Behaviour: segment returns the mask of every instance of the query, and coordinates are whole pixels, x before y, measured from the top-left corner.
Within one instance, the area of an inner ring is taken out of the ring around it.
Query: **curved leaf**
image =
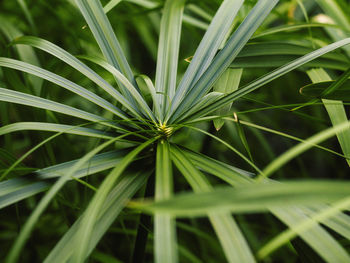
[[[54,56],[63,61],[74,68],[80,72],[85,76],[91,80],[104,90],[115,99],[128,109],[134,112],[135,110],[134,106],[128,101],[113,87],[90,68],[78,59],[63,49],[56,45],[46,40],[37,37],[29,36],[24,36],[15,39],[11,44],[18,44],[29,45],[42,50]]]
[[[18,131],[28,130],[45,131],[56,132],[60,132],[64,131],[64,133],[73,134],[84,136],[94,137],[104,139],[110,139],[116,136],[115,134],[94,129],[76,126],[59,124],[50,123],[32,122],[19,122],[17,123],[11,124],[1,127],[0,128],[0,136],[10,133]]]
[[[104,118],[94,114],[90,113],[56,102],[38,97],[24,93],[10,90],[8,89],[0,88],[0,101],[3,101],[20,104],[42,109],[49,110],[72,116],[86,120],[103,124],[109,126],[115,127],[110,120]]]
[[[8,58],[0,57],[0,67],[5,67],[14,69],[22,71],[39,77],[45,79],[66,89],[77,94],[78,95],[109,111],[122,118],[127,120],[127,116],[123,112],[113,105],[102,98],[82,87],[58,75],[51,72],[30,64],[21,61]]]

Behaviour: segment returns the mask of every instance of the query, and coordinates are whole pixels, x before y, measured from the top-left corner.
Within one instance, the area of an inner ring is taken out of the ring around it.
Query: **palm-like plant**
[[[9,175],[13,168],[33,151],[63,133],[94,137],[105,141],[79,159],[35,171],[36,177],[28,176],[14,178],[1,182],[1,208],[41,192],[45,194],[26,222],[8,254],[5,262],[16,262],[36,223],[53,198],[69,180],[81,178],[102,171],[112,169],[104,179],[83,213],[46,257],[45,262],[82,262],[86,260],[106,232],[138,190],[147,183],[146,192],[150,192],[155,181],[154,194],[155,204],[132,202],[130,207],[154,213],[154,262],[178,262],[178,244],[176,234],[176,216],[208,216],[228,262],[255,262],[255,258],[234,218],[230,212],[246,212],[268,210],[294,231],[327,262],[349,262],[350,258],[346,251],[317,221],[321,222],[339,234],[349,239],[349,217],[338,211],[348,207],[349,200],[345,199],[333,206],[318,203],[332,201],[347,196],[349,183],[312,183],[312,190],[309,183],[289,183],[281,184],[266,178],[293,157],[327,138],[348,128],[349,122],[339,124],[301,144],[277,159],[262,171],[253,162],[227,143],[197,127],[196,123],[216,120],[216,126],[220,127],[222,118],[238,122],[237,118],[227,117],[224,108],[236,100],[281,76],[325,54],[350,43],[350,39],[344,39],[307,54],[299,49],[304,55],[238,89],[241,70],[228,68],[243,66],[234,62],[248,41],[278,2],[278,0],[259,0],[234,33],[230,35],[232,24],[244,0],[224,0],[212,20],[181,81],[177,82],[178,62],[182,20],[185,0],[167,0],[164,5],[160,28],[155,85],[146,75],[137,76],[148,92],[141,91],[99,0],[75,0],[106,60],[89,56],[75,57],[51,42],[35,37],[19,37],[12,44],[29,45],[49,53],[76,69],[114,99],[112,103],[79,85],[43,68],[9,58],[0,58],[0,66],[23,71],[58,85],[102,108],[113,117],[104,117],[50,100],[4,88],[0,88],[0,100],[48,110],[78,118],[88,122],[78,126],[36,122],[19,122],[0,128],[1,135],[20,130],[43,130],[57,133],[39,144],[3,173],[2,179]],[[192,129],[212,137],[236,153],[254,169],[257,175],[254,179],[253,174],[185,148],[171,140],[185,128]],[[198,194],[173,198],[173,165],[178,169],[190,186]],[[114,87],[79,59],[99,65],[112,74],[119,88]],[[257,256],[264,257],[293,237],[293,233],[267,245]],[[231,186],[215,191],[206,174],[220,178]],[[129,148],[100,153],[119,142],[128,142]],[[346,67],[346,62],[335,64],[325,60],[318,63],[322,66]],[[145,92],[152,97],[152,102],[146,103]],[[340,58],[328,57],[341,62]],[[218,88],[211,90],[216,82]],[[289,206],[284,206],[288,200]]]

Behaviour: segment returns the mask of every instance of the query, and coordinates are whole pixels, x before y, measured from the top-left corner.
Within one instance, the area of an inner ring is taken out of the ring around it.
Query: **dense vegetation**
[[[3,0],[0,6],[0,262],[159,262],[350,262],[350,182],[348,178],[350,161],[350,123],[347,116],[350,84],[350,0],[132,0]]]

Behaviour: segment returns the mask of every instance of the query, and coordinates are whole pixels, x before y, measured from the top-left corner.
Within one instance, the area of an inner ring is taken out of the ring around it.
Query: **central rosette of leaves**
[[[157,127],[158,135],[159,135],[163,138],[169,138],[172,134],[174,130],[173,127],[169,126],[167,126],[164,122],[163,124],[159,124]]]

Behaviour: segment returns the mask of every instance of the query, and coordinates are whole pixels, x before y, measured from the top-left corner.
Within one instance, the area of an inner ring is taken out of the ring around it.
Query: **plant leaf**
[[[127,116],[123,112],[113,105],[102,98],[75,83],[68,80],[58,75],[51,72],[30,64],[20,61],[12,59],[0,57],[0,67],[5,67],[14,69],[29,73],[39,77],[45,79],[70,91],[73,92],[82,97],[107,110],[124,119],[127,119]]]
[[[161,94],[157,94],[157,102],[160,106],[162,115],[159,117],[162,119],[175,93],[177,72],[181,32],[182,19],[185,0],[176,0],[178,1],[167,0],[165,3],[162,16],[160,27],[156,73],[155,85],[156,91]]]
[[[88,241],[89,245],[86,257],[91,253],[105,233],[115,220],[124,207],[128,199],[130,199],[141,186],[145,183],[149,173],[140,172],[135,174],[128,174],[120,179],[108,195],[107,200],[103,205],[100,216],[95,226],[92,230],[91,237]],[[44,263],[57,263],[66,262],[70,260],[76,248],[76,245],[72,245],[75,241],[80,229],[80,225],[87,212],[85,211],[84,213],[73,225],[50,252],[44,261]]]
[[[118,41],[110,23],[107,17],[99,0],[75,0],[76,3],[89,26],[101,50],[107,61],[111,64],[118,70],[136,87],[137,87],[133,74],[122,49]],[[127,89],[117,80],[117,82],[124,96],[131,102],[133,102],[133,98]]]
[[[172,263],[173,262],[178,262],[177,247],[176,233],[175,220],[172,216],[165,214],[159,215],[155,214],[154,223],[154,246],[155,262],[161,263],[166,262]],[[165,200],[171,197],[173,193],[173,184],[172,169],[171,165],[169,143],[166,141],[160,141],[157,146],[156,169],[156,174],[155,197],[156,200]]]
[[[121,136],[111,139],[95,148],[89,152],[81,158],[69,169],[65,175],[59,178],[41,200],[35,208],[21,230],[19,234],[11,248],[5,260],[6,263],[11,263],[16,262],[19,256],[35,225],[41,215],[54,197],[57,193],[64,185],[74,174],[79,168],[87,162],[95,155],[106,147],[118,140],[118,139],[127,136],[122,134]]]
[[[320,132],[314,135],[303,142],[291,148],[287,151],[275,159],[268,165],[264,169],[260,175],[260,179],[269,176],[274,172],[292,159],[300,154],[305,151],[309,149],[314,145],[319,143],[337,134],[341,133],[341,132],[350,128],[350,121],[345,122],[341,123]]]
[[[45,131],[56,132],[60,132],[64,131],[64,133],[74,134],[83,136],[87,136],[99,138],[104,139],[110,139],[115,137],[115,134],[99,130],[88,128],[76,126],[59,124],[52,123],[30,122],[19,122],[0,127],[0,136],[10,133],[18,131],[28,130]]]
[[[131,104],[131,102],[125,99],[118,91],[102,78],[94,71],[78,59],[63,49],[56,45],[46,40],[40,38],[29,36],[24,36],[14,40],[11,44],[20,44],[29,45],[36,48],[40,49],[54,56],[63,61],[77,70],[85,76],[91,80],[104,90],[115,99],[132,112],[135,113],[135,106]],[[119,70],[117,78],[119,81],[120,75]]]
[[[199,79],[211,63],[216,53],[230,29],[235,17],[244,1],[240,0],[224,0],[215,15],[199,45],[190,64],[183,77],[176,91],[171,107],[170,114],[178,107],[188,90],[190,90]]]
[[[236,262],[256,262],[245,239],[232,216],[228,213],[213,213],[210,211],[208,215],[222,246],[228,261],[233,263]],[[212,187],[201,172],[196,169],[177,146],[172,146],[171,149],[172,159],[177,167],[184,176],[196,193],[201,194],[209,193],[212,191]],[[163,201],[158,202],[167,202],[174,198]]]
[[[176,120],[193,105],[195,105],[201,97],[202,97],[211,89],[213,85],[222,74],[226,70],[242,49],[252,35],[264,20],[279,0],[259,0],[252,10],[233,35],[232,35],[223,48],[212,61],[206,70],[200,77],[193,87],[189,90],[186,95],[178,104],[174,103],[174,107],[171,114],[170,122],[174,122]]]
[[[94,122],[97,122],[109,126],[116,127],[112,124],[110,124],[111,121],[97,115],[90,113],[59,103],[31,95],[25,93],[14,91],[8,89],[0,88],[0,101],[3,101],[20,104],[52,111],[57,112],[71,116]]]
[[[350,206],[350,198],[348,197],[337,202],[333,204],[329,207],[315,214],[303,221],[294,226],[293,229],[286,230],[275,237],[261,248],[258,253],[258,258],[264,258],[278,248],[288,242],[298,234],[298,233],[307,231],[308,229],[312,227],[320,221],[325,220],[331,217]]]
[[[350,44],[350,38],[348,38],[331,44],[327,46],[314,51],[285,65],[257,79],[234,92],[231,93],[219,99],[215,102],[203,108],[190,116],[183,115],[178,121],[186,119],[188,121],[200,117],[204,116],[209,113],[220,108],[225,105],[232,102],[245,95],[272,81],[277,78],[284,75],[297,68],[312,60],[332,51],[342,46]]]
[[[231,69],[229,68],[224,72],[215,84],[213,90],[213,91],[220,92],[224,94],[227,94],[232,92],[238,89],[240,81],[243,71],[242,69]],[[220,109],[215,113],[219,116],[227,115],[229,112],[232,105],[232,103],[231,103]],[[222,119],[218,119],[213,121],[215,127],[217,131],[221,129],[221,128],[224,124],[224,120]]]
[[[76,250],[74,252],[73,257],[73,261],[78,263],[84,261],[87,255],[92,231],[96,224],[100,213],[104,203],[108,195],[113,188],[116,181],[127,167],[136,157],[142,150],[154,142],[159,137],[155,137],[150,139],[137,147],[125,156],[121,161],[109,174],[98,189],[91,201],[86,209],[85,215],[82,219],[75,241]]]
[[[316,82],[305,86],[300,89],[300,94],[301,94],[308,97],[315,98],[320,98],[324,99],[333,100],[350,101],[350,97],[349,93],[350,89],[350,80],[348,80],[334,91],[333,92],[328,94],[324,94],[324,93],[331,85],[335,83],[335,81],[328,81],[324,80],[321,82]]]
[[[323,99],[322,101],[326,109],[331,121],[333,126],[349,121],[348,120],[342,101],[327,100]],[[348,79],[350,72],[349,68],[344,74],[328,87],[321,92],[321,97],[338,92],[344,87],[349,87],[349,81]],[[336,134],[340,145],[343,152],[346,157],[350,157],[350,129],[342,131]],[[326,72],[322,69],[316,69],[308,72],[308,74],[314,83],[316,82],[329,80],[330,78]],[[350,159],[347,160],[348,165],[350,165]]]
[[[270,208],[283,207],[298,205],[313,204],[339,200],[347,196],[349,192],[350,184],[345,181],[340,182],[324,181],[315,180],[313,181],[290,182],[277,183],[277,182],[249,184],[242,185],[235,188],[229,187],[222,187],[216,188],[212,191],[191,193],[185,193],[179,194],[167,200],[159,201],[149,204],[139,204],[142,209],[155,213],[168,213],[175,216],[184,217],[203,216],[209,213],[218,213],[225,212],[244,213],[264,211]]]
[[[143,120],[141,116],[138,114],[139,110],[137,109],[142,108],[143,112],[141,110],[141,113],[147,116],[151,120],[155,123],[156,123],[156,121],[153,113],[147,104],[144,99],[138,91],[133,84],[131,84],[127,78],[119,71],[112,65],[105,61],[96,57],[86,56],[79,56],[80,58],[85,59],[94,63],[102,67],[111,73],[119,82],[123,84],[123,85],[129,92],[129,93],[132,97],[138,104],[134,105],[131,109],[129,105],[123,105],[126,107],[142,120]]]

